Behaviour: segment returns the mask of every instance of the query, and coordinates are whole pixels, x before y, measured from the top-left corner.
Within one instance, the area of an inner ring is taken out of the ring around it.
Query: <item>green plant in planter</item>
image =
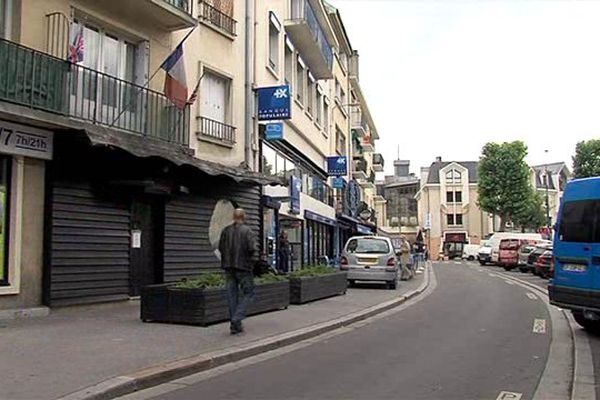
[[[224,275],[219,273],[207,273],[194,278],[184,278],[175,284],[175,287],[181,289],[199,289],[218,288],[222,288],[226,286],[226,280]],[[254,278],[255,284],[264,284],[285,281],[287,277],[275,275],[275,274],[270,273]]]
[[[289,275],[290,278],[315,277],[319,276],[328,275],[337,272],[336,270],[330,267],[318,265],[319,266],[308,266],[296,271],[291,272]]]
[[[276,275],[272,273],[268,273],[255,278],[254,280],[255,284],[266,284],[271,283],[280,282],[288,280],[287,276]]]

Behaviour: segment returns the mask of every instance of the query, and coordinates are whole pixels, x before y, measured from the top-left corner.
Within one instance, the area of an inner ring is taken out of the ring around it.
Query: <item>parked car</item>
[[[538,258],[551,246],[547,244],[540,244],[536,246],[536,248],[529,255],[527,263],[527,269],[534,274],[537,275],[537,272],[535,268],[535,264]]]
[[[554,271],[553,264],[553,255],[552,248],[549,248],[540,255],[535,262],[535,274],[543,278],[548,279],[553,276]]]
[[[519,253],[519,270],[524,273],[530,272],[530,271],[527,265],[529,256],[536,248],[536,246],[534,245],[525,244],[520,246]]]
[[[471,244],[464,245],[462,256],[462,260],[463,259],[471,261],[477,259],[478,253],[480,246],[478,245],[472,244]]]
[[[509,238],[500,240],[499,250],[498,265],[502,267],[507,271],[509,271],[517,267],[519,262],[519,250],[521,243],[519,239],[507,239]]]
[[[566,309],[570,309],[576,322],[586,329],[595,332],[600,332],[600,279],[598,279],[598,265],[600,265],[600,177],[594,177],[583,179],[577,179],[567,183],[561,202],[553,249],[555,264],[555,271],[553,277],[548,286],[549,296],[551,304]]]
[[[485,265],[490,262],[491,262],[491,259],[492,247],[490,242],[484,242],[479,248],[477,257],[480,264],[484,266]]]
[[[378,281],[387,283],[389,289],[396,289],[399,275],[399,264],[394,248],[390,239],[386,237],[374,236],[351,237],[344,247],[340,261],[340,266],[341,270],[348,271],[348,280],[351,287],[357,281]]]

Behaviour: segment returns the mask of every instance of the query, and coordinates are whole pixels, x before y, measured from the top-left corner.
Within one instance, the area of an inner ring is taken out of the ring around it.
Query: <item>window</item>
[[[456,214],[455,217],[455,221],[456,225],[463,225],[463,215],[461,214]]]
[[[223,123],[228,122],[228,114],[231,80],[209,71],[205,70],[201,82],[200,99],[200,116],[215,121]]]
[[[262,150],[262,158],[261,169],[262,173],[268,176],[274,176],[276,169],[275,165],[276,163],[276,152],[270,147],[264,144],[263,143]]]
[[[330,127],[329,126],[329,101],[326,97],[323,100],[323,119],[324,131],[328,136]]]
[[[0,285],[7,285],[10,283],[8,279],[8,258],[9,224],[10,176],[10,170],[11,158],[6,156],[0,156],[0,250]]]
[[[357,238],[349,241],[347,245],[346,250],[349,254],[359,253],[366,254],[386,254],[390,252],[390,247],[387,241],[382,239],[370,238]]]
[[[342,90],[341,85],[338,79],[336,77],[335,82],[335,100],[339,102],[341,102],[341,92]]]
[[[8,36],[6,31],[7,27],[7,21],[8,17],[7,8],[7,0],[0,0],[0,38],[5,38]]]
[[[343,69],[346,73],[348,70],[348,57],[346,53],[342,52],[340,55],[340,62]]]
[[[445,176],[447,185],[448,184],[460,184],[461,182],[461,174],[458,170],[454,169],[452,169],[447,172]]]
[[[454,192],[450,191],[447,191],[446,196],[446,202],[449,203],[454,203]]]
[[[206,21],[232,35],[236,35],[236,26],[237,22],[233,19],[234,11],[234,4],[233,0],[201,0],[199,6],[199,16],[202,21]],[[177,0],[178,8],[187,9],[186,0]]]
[[[565,202],[562,210],[561,221],[559,229],[560,240],[564,242],[595,243],[600,243],[600,200],[584,200],[582,201],[573,201]]]
[[[339,155],[342,155],[346,153],[346,140],[345,136],[342,131],[338,128],[336,126],[336,150]]]
[[[461,226],[463,223],[463,215],[461,214],[447,214],[447,225],[450,226]]]
[[[280,29],[281,25],[273,13],[270,13],[269,34],[269,65],[275,72],[279,72],[279,41]]]
[[[318,86],[317,88],[316,95],[316,121],[318,125],[322,127],[323,117],[323,95],[321,90]]]
[[[454,214],[447,214],[447,225],[450,226],[455,225],[455,221]]]
[[[462,203],[462,192],[460,191],[456,191],[454,195],[456,204],[457,203]]]
[[[286,84],[292,85],[293,81],[293,77],[294,71],[293,72],[294,64],[294,52],[293,47],[290,41],[286,37],[286,44],[284,50],[285,53],[284,58],[285,78]]]
[[[305,68],[304,64],[298,55],[297,61],[296,72],[296,99],[302,104],[304,103],[305,77]]]
[[[313,114],[315,99],[316,86],[314,78],[311,73],[307,70],[307,102],[306,100],[307,108],[307,112],[312,115]]]

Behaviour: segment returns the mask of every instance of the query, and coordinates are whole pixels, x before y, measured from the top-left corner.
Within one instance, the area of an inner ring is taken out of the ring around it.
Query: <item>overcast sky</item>
[[[400,0],[330,0],[340,11],[353,47],[360,52],[360,82],[381,137],[376,146],[386,160],[385,173],[390,173],[400,144],[400,158],[411,160],[411,170],[417,172],[421,166],[427,166],[439,155],[445,160],[478,160],[483,144],[490,141],[523,140],[529,146],[529,163],[564,161],[571,167],[571,158],[577,141],[600,137],[600,1],[514,0],[495,1],[475,0],[469,1],[447,0],[434,1]]]

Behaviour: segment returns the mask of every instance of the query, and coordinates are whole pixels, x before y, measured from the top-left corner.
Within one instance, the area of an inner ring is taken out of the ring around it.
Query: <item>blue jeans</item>
[[[228,270],[226,273],[226,281],[228,297],[229,311],[230,319],[232,323],[240,323],[246,316],[247,309],[254,297],[254,284],[252,272],[237,270]]]

